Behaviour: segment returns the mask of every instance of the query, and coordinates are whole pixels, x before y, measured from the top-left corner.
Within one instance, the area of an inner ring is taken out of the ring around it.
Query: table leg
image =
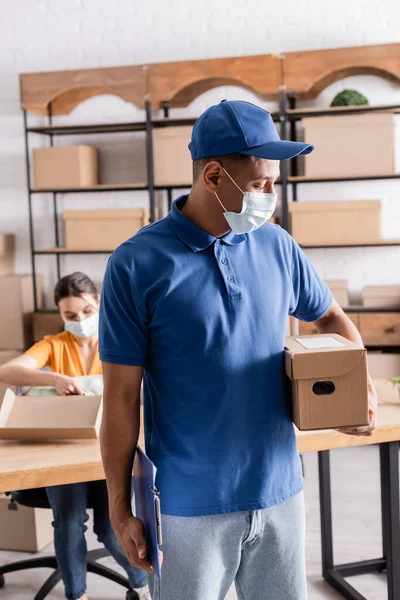
[[[321,533],[322,559],[323,575],[326,576],[328,571],[332,570],[334,566],[333,551],[332,516],[331,487],[330,458],[330,450],[318,452],[319,481],[320,503]]]
[[[399,485],[399,442],[388,442],[380,445],[381,483],[382,512],[384,555],[386,559],[387,567],[388,591],[388,600],[398,600],[400,596],[400,508]]]

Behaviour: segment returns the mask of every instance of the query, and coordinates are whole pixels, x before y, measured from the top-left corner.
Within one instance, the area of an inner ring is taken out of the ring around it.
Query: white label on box
[[[301,344],[304,348],[309,349],[320,349],[342,347],[346,345],[332,337],[325,337],[321,338],[317,337],[313,338],[295,338],[297,342]]]

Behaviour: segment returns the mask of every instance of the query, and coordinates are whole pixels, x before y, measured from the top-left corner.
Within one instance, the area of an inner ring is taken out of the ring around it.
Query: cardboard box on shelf
[[[109,209],[107,210],[81,210],[65,211],[64,214],[66,234],[66,245],[69,250],[100,250],[111,251],[138,232],[140,229],[149,223],[150,214],[148,209]]]
[[[15,236],[12,234],[0,234],[0,276],[6,276],[12,274],[14,270],[15,254]]]
[[[35,441],[78,439],[93,439],[98,438],[102,414],[102,396],[16,396],[12,390],[7,390],[0,411],[0,439]]]
[[[348,290],[349,284],[348,280],[326,280],[325,282],[333,293],[333,296],[340,306],[345,308],[349,306],[349,294]]]
[[[340,201],[336,202],[328,201],[326,202],[295,202],[290,204],[290,210],[292,217],[292,235],[299,244],[307,246],[323,246],[347,244],[374,244],[379,242],[381,237],[380,216],[380,201]]]
[[[33,287],[33,279],[31,275],[11,275],[0,278],[0,349],[5,350],[25,350],[33,343],[33,316],[34,310]],[[38,308],[41,309],[42,299],[42,279],[38,274],[36,280],[38,295]]]
[[[0,494],[0,550],[4,550],[28,552],[39,552],[53,541],[53,531],[52,523],[53,517],[51,509],[34,508],[17,505],[17,510],[9,510],[10,497]]]
[[[362,293],[364,307],[371,308],[400,308],[400,285],[383,285],[381,286],[367,286],[363,288]]]
[[[154,177],[155,185],[165,185],[169,186],[178,185],[186,185],[191,188],[192,180],[192,161],[188,146],[191,140],[192,126],[176,126],[178,127],[158,128],[153,129],[153,146],[154,168]]]
[[[400,376],[400,354],[381,352],[368,352],[367,358],[368,362],[368,369],[372,379],[383,379],[387,380]]]
[[[41,340],[48,335],[56,335],[60,333],[64,330],[64,324],[58,311],[54,312],[45,311],[43,312],[38,312],[34,313],[33,318],[33,341],[37,342]]]
[[[0,350],[0,367],[13,359],[19,357],[22,352],[13,350]],[[2,402],[6,391],[10,386],[4,383],[0,383],[0,407],[1,409]],[[14,389],[15,392],[15,388]]]
[[[37,148],[33,149],[33,162],[34,184],[35,188],[40,189],[64,189],[82,187],[90,187],[98,185],[99,181],[98,168],[98,152],[96,148],[86,145],[79,145],[75,146],[65,146],[59,147]]]
[[[305,176],[310,177],[366,176],[394,174],[394,126],[393,115],[389,113],[375,113],[360,115],[338,115],[303,119],[304,137],[306,142],[314,144],[317,150],[305,157]]]
[[[293,421],[300,430],[310,430],[343,427],[364,426],[368,424],[367,356],[365,348],[353,343],[338,335],[325,334],[310,337],[302,336],[286,338],[285,357],[286,373],[292,382]]]

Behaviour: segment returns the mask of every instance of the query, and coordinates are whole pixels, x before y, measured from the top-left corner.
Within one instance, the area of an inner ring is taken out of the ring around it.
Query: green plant
[[[332,107],[339,106],[346,106],[365,105],[369,105],[368,101],[366,97],[360,93],[354,90],[346,89],[336,95],[331,104]]]
[[[389,380],[391,381],[393,385],[399,384],[400,386],[400,375],[399,377],[395,377]]]

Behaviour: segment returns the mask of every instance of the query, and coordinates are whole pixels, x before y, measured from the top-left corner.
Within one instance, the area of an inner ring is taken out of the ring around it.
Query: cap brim
[[[273,160],[285,160],[293,158],[300,155],[306,155],[310,153],[314,150],[314,145],[298,142],[280,140],[272,142],[266,144],[241,151],[239,151],[240,154]]]

